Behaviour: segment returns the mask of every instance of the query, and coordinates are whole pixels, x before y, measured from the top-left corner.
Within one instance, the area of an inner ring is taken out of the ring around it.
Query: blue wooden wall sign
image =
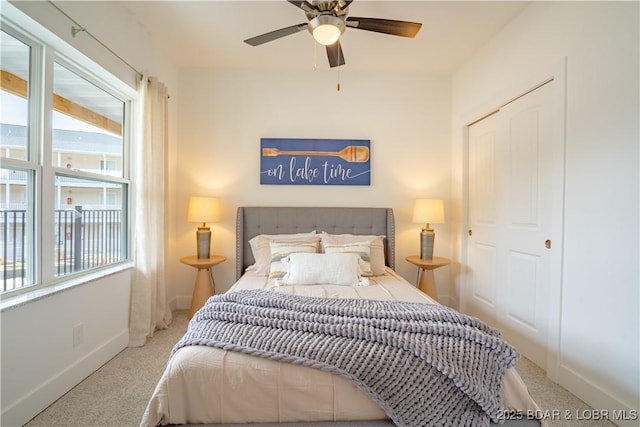
[[[297,139],[261,138],[261,161],[260,184],[288,185],[370,185],[370,140],[338,139]]]

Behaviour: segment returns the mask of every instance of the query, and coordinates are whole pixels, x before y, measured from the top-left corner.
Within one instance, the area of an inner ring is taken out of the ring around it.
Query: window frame
[[[27,231],[31,265],[26,277],[32,277],[31,284],[21,288],[0,292],[0,301],[35,291],[39,293],[46,289],[54,289],[66,283],[77,284],[112,273],[114,269],[130,268],[132,261],[131,243],[132,197],[133,184],[131,179],[132,149],[134,122],[138,105],[137,91],[115,76],[38,24],[29,23],[28,28],[20,19],[14,20],[3,11],[0,15],[3,31],[30,47],[30,64],[28,88],[27,160],[20,160],[1,157],[3,167],[29,171],[32,178],[32,188],[28,197],[27,208],[30,223]],[[53,166],[53,128],[52,124],[54,73],[54,62],[58,63],[112,96],[123,103],[122,140],[122,176],[72,170]],[[54,224],[56,176],[68,176],[100,182],[122,185],[121,222],[122,249],[120,261],[67,274],[56,276],[55,259],[55,229]]]

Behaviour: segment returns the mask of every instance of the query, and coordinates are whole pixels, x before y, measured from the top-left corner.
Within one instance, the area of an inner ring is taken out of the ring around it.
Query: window
[[[110,171],[117,171],[120,166],[116,164],[116,160],[100,160],[100,169],[103,173],[107,173]]]
[[[0,70],[2,77],[0,112],[0,297],[54,284],[71,275],[75,276],[126,261],[129,257],[128,208],[130,184],[128,170],[128,119],[135,94],[121,82],[90,64],[74,60],[70,54],[57,51],[55,47],[28,36],[4,22],[0,34]]]
[[[0,134],[1,138],[0,211],[0,260],[2,287],[0,291],[9,291],[34,285],[34,204],[36,164],[30,161],[33,155],[29,141],[30,119],[29,106],[32,95],[29,90],[32,50],[31,45],[4,31],[0,31],[0,69],[2,85],[0,92]]]

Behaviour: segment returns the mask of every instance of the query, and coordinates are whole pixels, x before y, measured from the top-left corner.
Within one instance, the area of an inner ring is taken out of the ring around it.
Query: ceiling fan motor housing
[[[345,17],[348,13],[348,7],[351,2],[339,1],[324,1],[318,0],[320,1],[311,0],[306,2],[314,8],[312,9],[303,8],[309,21],[320,14],[330,14],[337,17]]]

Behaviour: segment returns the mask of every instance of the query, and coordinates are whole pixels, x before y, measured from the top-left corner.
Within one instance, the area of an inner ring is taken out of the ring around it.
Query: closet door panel
[[[468,279],[462,292],[465,310],[501,330],[503,336],[525,356],[543,368],[546,368],[547,316],[549,273],[549,250],[544,246],[550,232],[551,202],[552,86],[550,82],[502,107],[499,111],[469,126],[468,147],[468,202],[469,234],[467,241]]]

